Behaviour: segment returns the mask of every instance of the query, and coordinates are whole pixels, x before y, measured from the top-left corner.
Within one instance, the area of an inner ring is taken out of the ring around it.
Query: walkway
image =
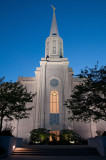
[[[27,145],[20,148],[16,148],[16,149],[12,156],[6,158],[0,159],[3,160],[106,160],[106,157],[101,157],[98,153],[94,148],[90,148],[86,145],[78,145],[66,146],[62,145],[64,146],[45,145],[33,146]]]

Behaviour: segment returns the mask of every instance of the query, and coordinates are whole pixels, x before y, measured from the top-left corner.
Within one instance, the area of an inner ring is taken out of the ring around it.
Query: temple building
[[[17,122],[15,119],[14,124],[14,128],[15,126],[14,134],[15,136],[20,137],[26,139],[29,137],[30,133],[31,130],[37,128],[45,128],[51,131],[54,131],[58,133],[62,130],[65,129],[70,129],[74,130],[81,135],[81,137],[87,138],[92,137],[96,135],[96,130],[99,130],[102,123],[102,128],[105,127],[105,123],[100,122],[96,125],[93,121],[89,123],[80,122],[72,121],[68,120],[69,114],[69,109],[64,105],[66,100],[69,98],[75,85],[77,85],[80,83],[80,79],[76,77],[73,77],[73,71],[71,67],[69,67],[69,63],[68,58],[64,58],[63,47],[63,40],[59,35],[56,19],[55,10],[54,6],[53,8],[53,16],[50,33],[49,37],[46,39],[45,46],[45,57],[41,59],[40,63],[40,67],[37,67],[35,73],[35,77],[18,77],[18,81],[20,81],[26,87],[28,91],[33,93],[37,93],[34,98],[32,103],[27,103],[26,106],[34,106],[34,107],[30,113],[30,118],[26,119],[22,119]]]

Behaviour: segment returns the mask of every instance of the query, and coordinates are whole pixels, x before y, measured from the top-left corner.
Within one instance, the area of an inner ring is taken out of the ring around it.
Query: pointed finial
[[[51,6],[53,9],[53,13],[55,13],[56,8],[55,7],[51,5]]]
[[[58,30],[57,25],[55,12],[56,8],[55,7],[51,5],[51,6],[53,9],[53,16],[51,28],[50,32],[50,36],[56,35],[60,35],[58,33]]]

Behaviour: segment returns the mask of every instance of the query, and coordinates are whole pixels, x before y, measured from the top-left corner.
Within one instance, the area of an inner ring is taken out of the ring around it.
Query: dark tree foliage
[[[86,67],[83,71],[82,69],[80,75],[76,75],[82,80],[79,84],[80,85],[76,85],[73,90],[73,93],[70,97],[66,102],[66,106],[71,110],[69,111],[71,115],[69,118],[69,119],[73,119],[85,121],[90,121],[91,119],[94,121],[101,120],[99,119],[106,121],[106,66],[103,66],[99,68],[97,63],[97,65],[94,66],[94,68],[90,68]]]
[[[9,120],[13,120],[13,118],[17,119],[17,120],[25,118],[28,118],[30,113],[26,112],[32,110],[33,107],[27,107],[26,109],[25,104],[28,102],[32,102],[33,100],[33,96],[35,95],[30,92],[31,93],[28,93],[26,87],[23,86],[22,83],[18,82],[4,82],[4,77],[2,78],[0,78],[0,131],[1,133],[3,121],[6,117]]]

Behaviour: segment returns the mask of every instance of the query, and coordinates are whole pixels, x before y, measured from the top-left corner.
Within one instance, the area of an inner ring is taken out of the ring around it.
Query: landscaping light
[[[13,147],[13,152],[15,149],[15,144]]]
[[[74,144],[76,142],[74,141],[70,141],[70,143]]]

